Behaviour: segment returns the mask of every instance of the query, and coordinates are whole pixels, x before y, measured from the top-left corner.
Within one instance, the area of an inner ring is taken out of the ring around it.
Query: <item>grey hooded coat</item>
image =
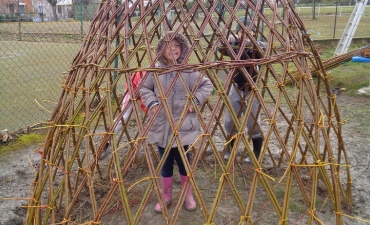
[[[162,107],[147,136],[148,143],[157,145],[164,148],[167,146],[173,133],[173,131],[170,126],[169,120],[166,115],[163,107]],[[196,102],[200,104],[208,98],[212,90],[213,86],[209,79],[200,74],[198,71],[194,71],[186,70],[179,73],[190,90],[193,90],[199,76],[202,76],[195,91],[193,91]],[[176,126],[178,126],[181,115],[184,111],[187,100],[187,93],[179,77],[175,83],[167,99],[168,105],[173,117]],[[182,125],[178,130],[182,145],[191,145],[201,133],[200,125],[196,113],[189,113],[187,110]],[[155,82],[153,73],[148,73],[148,77],[143,83],[142,87],[140,90],[140,95],[145,106],[149,108],[154,103],[162,104],[162,100],[158,96],[160,95],[158,87]],[[177,71],[161,74],[158,77],[164,92],[166,94],[177,73]],[[185,37],[180,34],[176,34],[175,39],[180,42],[182,51],[181,56],[176,63],[181,63],[189,50],[189,45]],[[156,64],[156,67],[167,67],[165,59],[161,56]],[[165,45],[165,41],[162,38],[157,45],[156,53],[159,53]],[[176,147],[177,145],[176,140],[171,147]],[[172,36],[174,32],[169,32],[168,37]],[[152,116],[150,112],[149,119],[150,120]]]

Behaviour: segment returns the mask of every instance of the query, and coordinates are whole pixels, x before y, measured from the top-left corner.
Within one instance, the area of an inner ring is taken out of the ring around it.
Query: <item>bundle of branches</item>
[[[357,49],[347,53],[333,57],[324,61],[322,61],[322,64],[325,69],[325,70],[329,70],[351,60],[353,56],[359,54],[357,53],[363,49]],[[311,73],[313,77],[318,75],[322,72],[320,68],[318,66],[316,61],[314,61],[311,57],[311,63],[312,63],[310,67]],[[299,79],[300,75],[301,75],[298,70],[293,70],[295,71],[290,72],[290,77],[285,80],[285,84],[291,84],[292,82],[291,78],[298,79]],[[367,52],[370,58],[370,48],[366,48],[369,50]]]
[[[358,51],[358,56],[367,57],[365,58],[370,58],[370,44],[362,48]]]

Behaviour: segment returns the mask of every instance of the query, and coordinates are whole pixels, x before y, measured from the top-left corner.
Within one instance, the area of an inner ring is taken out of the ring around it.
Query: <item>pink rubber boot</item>
[[[162,191],[163,197],[165,201],[165,204],[167,207],[172,204],[172,188],[173,178],[171,177],[161,177],[162,183]],[[161,205],[158,202],[154,209],[156,213],[161,213],[162,211]]]
[[[193,197],[192,192],[192,188],[190,184],[189,185],[185,198],[185,209],[189,211],[194,211],[196,208],[196,203]],[[188,177],[186,176],[180,175],[181,181],[182,186],[184,186],[187,181],[188,181]]]

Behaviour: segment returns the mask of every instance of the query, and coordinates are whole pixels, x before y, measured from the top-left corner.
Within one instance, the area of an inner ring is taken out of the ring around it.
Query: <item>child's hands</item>
[[[228,42],[232,45],[236,42],[237,42],[236,38],[232,35],[230,34],[228,38]]]
[[[154,114],[158,109],[159,105],[157,105],[153,106],[150,110],[151,114]]]
[[[194,106],[192,105],[190,105],[188,111],[189,113],[193,113],[195,110],[194,111]]]

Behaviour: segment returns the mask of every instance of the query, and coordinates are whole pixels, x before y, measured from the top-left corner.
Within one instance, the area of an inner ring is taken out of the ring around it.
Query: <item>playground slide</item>
[[[351,63],[352,62],[365,62],[370,63],[370,58],[359,56],[356,56],[352,57]]]

